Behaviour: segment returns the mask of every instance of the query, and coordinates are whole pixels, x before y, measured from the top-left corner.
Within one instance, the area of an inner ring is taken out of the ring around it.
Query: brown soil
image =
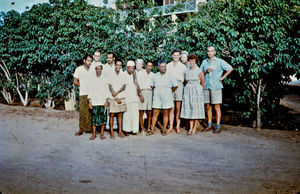
[[[131,136],[125,139],[117,138],[112,141],[106,133],[107,140],[101,141],[99,136],[93,142],[89,141],[90,134],[85,133],[82,137],[74,137],[78,124],[78,111],[62,111],[31,107],[12,106],[0,104],[0,192],[5,193],[112,193],[296,193],[300,191],[299,179],[300,175],[300,134],[296,131],[264,130],[258,131],[251,128],[223,125],[224,131],[218,135],[208,132],[202,132],[192,137],[184,133],[180,135],[173,133],[165,137],[158,133],[152,136]]]

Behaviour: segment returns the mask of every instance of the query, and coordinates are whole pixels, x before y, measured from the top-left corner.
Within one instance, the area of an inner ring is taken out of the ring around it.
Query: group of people
[[[185,128],[189,129],[187,134],[192,135],[196,134],[197,122],[205,118],[205,103],[206,105],[208,121],[205,131],[211,130],[215,133],[221,133],[221,128],[220,123],[221,119],[222,89],[223,88],[222,81],[232,72],[233,68],[226,62],[219,58],[215,57],[216,51],[215,46],[211,46],[207,47],[207,58],[203,62],[199,68],[197,64],[198,58],[195,54],[189,54],[185,51],[174,50],[172,53],[172,61],[168,63],[164,60],[159,60],[157,64],[159,72],[153,74],[154,63],[150,61],[144,62],[141,58],[134,61],[130,60],[123,66],[123,61],[116,58],[114,53],[109,52],[106,56],[107,63],[103,65],[100,61],[101,53],[99,50],[95,51],[93,56],[87,54],[83,60],[83,64],[76,68],[74,75],[74,85],[79,86],[79,131],[74,135],[78,136],[82,135],[84,131],[93,133],[89,140],[96,139],[96,127],[100,126],[100,138],[105,140],[104,130],[106,128],[110,130],[110,137],[115,139],[114,132],[114,127],[117,121],[118,136],[122,138],[131,134],[137,134],[139,131],[148,135],[154,135],[159,114],[162,112],[162,118],[163,122],[161,132],[164,136],[170,133],[174,130],[178,133],[182,133],[181,124],[181,119],[185,120]],[[214,107],[216,114],[216,128],[212,127],[212,107]],[[121,69],[125,65],[126,70]],[[176,122],[175,128],[174,121]]]

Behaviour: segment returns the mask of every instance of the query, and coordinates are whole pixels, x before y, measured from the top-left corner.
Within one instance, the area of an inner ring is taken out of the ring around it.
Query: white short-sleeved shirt
[[[74,72],[73,77],[79,79],[79,85],[80,83],[79,91],[79,96],[88,95],[88,93],[91,75],[90,69],[88,70],[87,71],[83,64],[82,66],[77,67]]]
[[[151,81],[153,77],[155,74],[153,72],[147,73],[147,71],[145,70],[141,70],[137,75],[138,83],[140,87],[140,89],[151,89],[151,86],[150,88]]]
[[[107,98],[109,98],[110,95],[109,88],[106,78],[102,75],[99,77],[95,76],[90,79],[91,83],[89,86],[89,89],[88,98],[90,98],[93,106],[97,106],[104,105]]]
[[[102,66],[104,65],[100,62],[93,61],[90,67],[90,70],[88,70],[92,73],[90,74],[96,77],[96,72],[95,68],[99,65],[103,65]]]
[[[126,96],[126,102],[130,103],[131,102],[138,102],[139,98],[138,97],[136,86],[133,79],[133,74],[131,74],[131,75],[126,72],[124,72],[126,81],[125,80],[126,84],[125,94]]]
[[[113,62],[112,66],[107,63],[104,65],[103,64],[103,69],[102,74],[107,77],[108,77],[113,73],[115,73],[115,65]]]
[[[177,66],[174,65],[173,61],[167,64],[167,72],[165,73],[171,74],[175,79],[180,81],[183,82],[184,80],[184,73],[187,68],[186,67],[183,63],[179,62],[175,65]]]
[[[110,77],[106,77],[107,82],[112,85],[113,90],[116,92],[117,92],[124,86],[122,85],[126,85],[126,78],[125,74],[121,69],[118,75],[117,75],[115,71],[111,72],[112,73],[108,76]],[[124,98],[125,96],[125,92],[123,91],[116,96],[118,98]],[[111,94],[111,91],[110,94],[110,98],[113,98]],[[107,76],[106,74],[105,76]]]

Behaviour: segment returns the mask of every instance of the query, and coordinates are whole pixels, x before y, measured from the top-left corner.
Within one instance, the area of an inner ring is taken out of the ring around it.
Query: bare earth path
[[[0,192],[5,193],[107,193],[243,193],[296,193],[300,191],[300,152],[299,135],[292,131],[263,130],[259,132],[249,128],[229,126],[223,126],[228,130],[218,135],[210,133],[199,133],[192,138],[184,134],[178,135],[174,133],[164,137],[159,134],[150,137],[138,135],[123,139],[117,138],[112,141],[106,133],[107,139],[102,142],[99,137],[91,143],[88,139],[91,134],[85,134],[79,138],[74,136],[78,123],[78,113],[27,107],[17,107],[0,104]]]

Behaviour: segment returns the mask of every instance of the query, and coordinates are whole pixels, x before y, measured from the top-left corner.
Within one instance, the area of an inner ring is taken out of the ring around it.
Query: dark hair
[[[89,56],[92,60],[93,58],[90,54],[86,54],[83,59],[83,60],[87,60],[87,59]]]
[[[152,63],[153,66],[155,64],[151,61],[147,61],[146,64],[147,66],[148,63]]]
[[[211,47],[213,47],[216,52],[216,47],[212,45],[210,45],[206,47],[206,50]]]
[[[94,51],[94,55],[97,51],[98,52],[101,54],[102,52],[98,49]]]
[[[108,52],[107,55],[111,55],[112,53],[114,59],[115,56],[116,57],[114,53],[112,52]]]
[[[172,55],[177,52],[180,54],[182,52],[178,49],[174,49],[172,52]]]
[[[160,66],[160,64],[165,63],[166,64],[167,63],[166,60],[162,59],[158,61],[158,66]]]
[[[198,58],[196,54],[191,54],[188,56],[188,60],[196,60],[197,63],[198,59]]]
[[[118,61],[122,63],[123,66],[123,61],[120,59],[116,59],[115,61],[115,65]]]

